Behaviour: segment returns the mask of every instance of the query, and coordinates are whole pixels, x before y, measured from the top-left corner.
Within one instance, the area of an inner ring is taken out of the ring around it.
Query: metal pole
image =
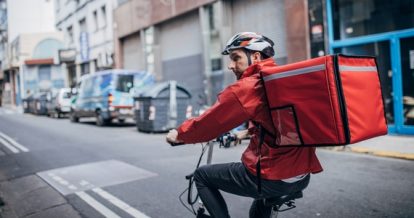
[[[207,165],[211,164],[212,160],[213,149],[214,147],[214,142],[211,142],[211,141],[207,143],[207,146],[209,146],[208,151],[207,161]]]

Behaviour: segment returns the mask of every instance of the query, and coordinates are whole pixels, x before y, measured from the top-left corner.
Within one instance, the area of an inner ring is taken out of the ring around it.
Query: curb
[[[348,147],[349,151],[357,153],[362,153],[374,155],[376,156],[387,157],[402,159],[410,160],[414,160],[414,154],[410,153],[403,153],[391,151],[387,151],[370,149],[362,147],[354,146],[350,146]]]

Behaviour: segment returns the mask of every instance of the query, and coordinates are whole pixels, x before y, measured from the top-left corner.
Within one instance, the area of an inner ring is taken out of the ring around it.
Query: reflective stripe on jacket
[[[276,66],[273,59],[269,58],[259,63],[252,65],[245,71],[240,79],[225,89],[218,95],[218,99],[215,104],[199,117],[187,120],[178,127],[178,135],[177,139],[186,143],[195,143],[208,141],[214,139],[223,133],[229,131],[247,121],[253,121],[275,136],[274,129],[266,102],[265,94],[259,73],[262,68]],[[267,135],[261,149],[261,174],[263,179],[276,180],[287,179],[296,176],[308,173],[316,173],[323,170],[315,153],[315,148],[310,147],[298,148],[272,148],[268,146],[273,138]],[[252,136],[249,144],[242,156],[242,161],[248,170],[254,175],[256,175],[256,164],[258,160],[259,129],[254,126],[248,129]]]

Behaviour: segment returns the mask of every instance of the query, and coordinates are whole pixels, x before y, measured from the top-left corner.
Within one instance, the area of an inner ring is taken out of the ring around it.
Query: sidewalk
[[[6,114],[13,114],[17,113],[22,114],[23,112],[24,111],[22,106],[17,106],[7,105],[3,105],[0,107],[0,111],[1,111]]]
[[[0,217],[9,218],[53,218],[57,217],[64,218],[81,218],[81,216],[63,196],[41,179],[36,175],[29,175],[21,178],[0,182],[0,196],[2,203],[0,207]]]
[[[401,159],[414,160],[414,136],[390,135],[383,136],[374,138],[350,145],[338,147],[332,150],[343,151],[347,151],[359,153],[364,153],[372,155],[386,157],[397,158]]]

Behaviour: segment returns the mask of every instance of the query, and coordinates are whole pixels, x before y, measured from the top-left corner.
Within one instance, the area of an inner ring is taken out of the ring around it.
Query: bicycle
[[[196,218],[200,218],[211,217],[208,215],[206,215],[206,210],[201,200],[198,200],[198,193],[193,198],[193,188],[194,182],[193,177],[193,173],[185,176],[185,179],[189,181],[189,185],[179,196],[179,200],[184,207],[196,216]],[[296,208],[295,200],[303,197],[302,191],[301,191],[277,197],[268,198],[262,199],[265,207],[271,207],[271,212],[268,218],[276,218],[279,212],[283,212],[292,209]],[[210,141],[206,143],[201,143],[202,147],[202,150],[196,166],[196,170],[199,167],[207,148],[208,148],[208,154],[206,163],[207,165],[211,164],[212,157],[213,153],[213,148],[215,143],[219,143],[220,147],[228,148],[233,141],[234,143],[237,139],[233,134],[229,133],[224,133],[219,137],[214,140]],[[182,197],[187,191],[187,204],[191,206],[189,207],[185,204]],[[197,203],[197,199],[199,203],[197,210],[193,207]],[[178,144],[171,144],[172,146],[183,145],[180,143]]]

